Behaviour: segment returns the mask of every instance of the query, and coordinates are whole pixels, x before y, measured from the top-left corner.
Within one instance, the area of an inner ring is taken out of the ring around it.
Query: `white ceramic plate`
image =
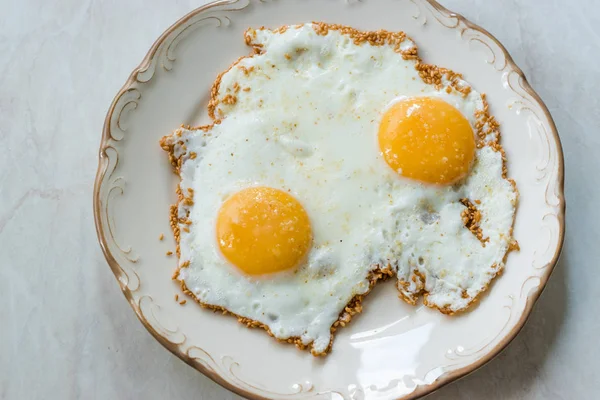
[[[556,263],[562,243],[564,230],[563,161],[559,138],[548,111],[499,42],[482,29],[429,0],[372,0],[354,1],[332,0],[229,0],[199,8],[178,21],[161,36],[115,98],[105,121],[95,193],[95,216],[100,243],[123,292],[144,325],[166,348],[222,385],[249,398],[277,398],[386,399],[419,397],[478,368],[504,348],[522,327]],[[363,313],[337,334],[332,353],[325,358],[316,358],[289,345],[280,344],[261,331],[246,329],[233,318],[213,314],[191,302],[182,307],[173,300],[180,288],[170,279],[177,260],[164,254],[175,247],[169,227],[169,205],[175,201],[176,178],[157,140],[182,123],[197,125],[208,121],[206,107],[213,78],[240,56],[250,53],[241,35],[248,26],[277,26],[315,20],[344,24],[366,30],[403,30],[416,41],[423,61],[459,71],[478,91],[487,93],[493,114],[501,123],[504,147],[509,157],[509,175],[516,180],[521,194],[514,234],[522,249],[509,255],[505,271],[473,311],[451,318],[422,306],[412,307],[398,300],[392,282],[377,287],[365,300]],[[157,239],[164,232],[166,240]]]

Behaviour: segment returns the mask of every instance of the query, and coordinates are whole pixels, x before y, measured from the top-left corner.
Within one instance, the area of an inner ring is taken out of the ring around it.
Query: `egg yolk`
[[[384,114],[379,129],[378,137],[380,149],[387,164],[394,170],[405,177],[431,184],[451,184],[466,176],[473,162],[475,151],[475,143],[474,132],[468,121],[458,109],[441,99],[430,97],[409,98],[393,104]]]
[[[220,208],[217,219],[216,230],[218,245],[224,257],[234,265],[247,274],[256,275],[273,273],[291,269],[297,266],[306,255],[312,240],[312,233],[309,218],[303,206],[291,195],[280,190],[267,187],[253,187],[239,191],[227,199]]]

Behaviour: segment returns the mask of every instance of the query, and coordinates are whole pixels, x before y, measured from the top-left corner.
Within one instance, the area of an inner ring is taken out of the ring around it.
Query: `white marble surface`
[[[121,294],[97,244],[92,213],[92,186],[97,164],[97,151],[104,115],[114,95],[160,33],[184,13],[201,4],[204,0],[132,0],[127,2],[90,0],[0,0],[0,255],[0,399],[133,399],[150,398],[238,399],[167,352],[143,329]],[[504,353],[477,372],[432,394],[430,399],[593,399],[600,390],[600,347],[596,334],[600,329],[598,306],[600,291],[599,201],[600,145],[599,81],[597,72],[600,61],[600,3],[593,0],[572,2],[544,0],[527,1],[445,0],[441,3],[485,27],[504,43],[551,110],[560,132],[566,156],[567,234],[562,259],[525,328]]]

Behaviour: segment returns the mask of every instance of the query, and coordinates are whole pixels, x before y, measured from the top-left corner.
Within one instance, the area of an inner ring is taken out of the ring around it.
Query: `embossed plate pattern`
[[[139,67],[135,69],[111,105],[104,126],[94,200],[94,208],[98,237],[108,262],[132,308],[150,333],[171,352],[225,387],[249,398],[332,399],[412,399],[423,395],[482,366],[508,344],[521,329],[557,261],[564,236],[563,158],[559,138],[549,113],[500,43],[484,30],[430,0],[372,0],[354,1],[332,0],[230,0],[213,3],[193,11],[174,24],[157,40]],[[522,251],[510,253],[505,271],[473,311],[458,317],[447,317],[423,307],[411,307],[398,300],[393,285],[382,284],[365,300],[363,313],[337,334],[332,354],[319,360],[290,346],[277,343],[262,331],[245,329],[232,318],[217,316],[191,303],[181,306],[173,300],[179,289],[170,279],[176,260],[164,254],[176,246],[169,232],[168,207],[174,200],[176,180],[158,143],[158,139],[182,123],[195,125],[209,121],[206,110],[210,87],[216,75],[240,56],[248,53],[241,34],[248,26],[277,26],[313,20],[340,23],[368,30],[382,29],[406,31],[416,42],[423,60],[461,72],[478,91],[487,93],[492,112],[501,124],[504,146],[509,158],[509,175],[517,181],[521,196],[514,232]],[[166,240],[157,240],[162,232]]]

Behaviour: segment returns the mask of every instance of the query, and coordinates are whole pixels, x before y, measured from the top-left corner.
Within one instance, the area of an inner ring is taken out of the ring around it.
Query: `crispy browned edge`
[[[340,327],[344,327],[354,316],[362,311],[362,299],[370,292],[377,282],[393,276],[393,272],[389,266],[383,268],[378,266],[372,269],[366,278],[369,282],[369,287],[365,293],[354,296],[344,308],[337,319],[330,328],[330,340],[326,349],[321,352],[315,351],[312,342],[305,346],[300,337],[292,337],[285,339],[276,338],[268,326],[250,318],[244,317],[230,311],[223,307],[202,302],[187,286],[182,279],[178,279],[181,270],[190,266],[190,260],[181,261],[180,238],[181,229],[189,231],[188,226],[192,225],[192,221],[188,218],[189,214],[185,217],[179,217],[179,205],[182,203],[190,206],[194,204],[194,191],[190,187],[184,192],[178,184],[176,191],[178,200],[176,204],[170,206],[170,225],[176,241],[176,253],[180,262],[171,278],[179,282],[182,292],[190,297],[201,306],[223,314],[236,317],[239,322],[250,328],[263,328],[272,337],[281,342],[293,344],[300,350],[309,350],[313,356],[324,356],[331,350],[335,332]],[[174,145],[164,143],[166,138],[161,139],[161,145],[168,153],[174,171],[178,176],[182,163],[181,157],[174,156]],[[196,128],[207,132],[210,127],[204,126]],[[186,305],[185,301],[180,301],[179,305]],[[190,152],[192,160],[196,154]]]
[[[436,309],[442,313],[450,316],[463,313],[475,305],[498,276],[502,274],[505,262],[510,252],[519,249],[518,243],[512,236],[516,215],[515,211],[510,229],[510,241],[506,252],[503,257],[501,266],[494,273],[487,284],[462,308],[453,310],[447,305],[441,307],[428,301],[429,294],[425,288],[426,284],[426,277],[419,271],[413,268],[411,279],[420,289],[409,297],[400,292],[400,286],[406,287],[410,283],[399,279],[398,281],[399,297],[409,304],[415,305],[418,299],[422,296],[424,305]],[[501,153],[503,166],[502,177],[512,185],[516,195],[515,210],[517,205],[519,193],[514,180],[507,177],[507,161],[505,151],[500,143],[501,135],[499,128],[499,124],[489,112],[489,105],[485,96],[482,92],[484,107],[483,111],[476,112],[477,122],[475,127],[478,138],[477,147],[489,146],[495,151]],[[487,240],[479,228],[478,211],[475,205],[479,200],[463,198],[459,201],[466,207],[461,215],[465,226],[481,243],[484,247]],[[451,75],[446,78],[456,77],[462,78],[462,76],[449,70],[431,66],[433,70],[437,69]],[[483,143],[489,133],[496,133],[496,139],[491,142]],[[469,298],[467,292],[463,288],[462,298]],[[494,263],[490,268],[494,270],[499,266]],[[489,129],[484,132],[483,127],[488,124]]]
[[[113,100],[105,118],[99,152],[99,162],[94,187],[93,206],[96,231],[101,249],[126,299],[145,328],[160,344],[183,361],[223,387],[249,399],[258,400],[268,400],[269,398],[227,380],[217,372],[183,350],[178,343],[172,342],[157,331],[146,319],[126,283],[128,278],[109,248],[105,228],[102,224],[100,191],[108,169],[108,157],[106,150],[110,148],[111,130],[110,122],[115,111],[118,100],[126,93],[137,80],[138,73],[146,69],[166,38],[181,26],[197,15],[217,6],[229,4],[230,0],[218,0],[193,10],[169,27],[153,44],[141,63],[132,72]],[[499,342],[483,356],[469,365],[443,373],[434,382],[417,386],[416,390],[396,400],[413,400],[431,393],[454,381],[459,379],[477,370],[489,362],[510,344],[522,329],[527,321],[535,304],[543,291],[560,257],[564,242],[566,202],[564,196],[564,159],[561,141],[555,124],[547,106],[531,86],[523,73],[501,42],[483,28],[471,22],[460,14],[452,12],[434,0],[423,0],[446,17],[455,18],[458,23],[450,29],[458,28],[460,22],[469,28],[481,33],[494,42],[503,53],[508,67],[519,76],[523,89],[539,106],[548,122],[558,153],[557,193],[559,210],[557,216],[559,227],[559,240],[552,259],[548,262],[537,289],[528,294],[526,304],[519,319],[511,331],[506,334]]]
[[[369,282],[368,290],[364,293],[353,297],[330,328],[330,340],[326,349],[322,352],[315,352],[312,342],[307,345],[304,345],[300,337],[291,337],[287,339],[276,338],[268,326],[250,318],[243,317],[230,311],[223,307],[204,303],[197,298],[187,287],[183,281],[179,281],[183,292],[195,300],[201,307],[210,309],[215,312],[220,312],[224,315],[230,315],[237,318],[239,322],[245,325],[249,328],[263,328],[268,334],[279,342],[293,344],[300,350],[309,350],[313,356],[324,356],[328,354],[332,348],[335,332],[341,327],[346,326],[354,316],[362,311],[362,301],[369,293],[378,282],[393,276],[393,271],[388,268],[375,268],[369,272],[367,279]]]
[[[450,70],[425,63],[419,58],[416,45],[408,50],[400,50],[401,43],[408,38],[403,32],[391,32],[383,30],[372,32],[364,32],[348,26],[318,22],[313,22],[314,31],[320,35],[325,35],[332,29],[350,37],[357,46],[366,43],[374,46],[389,45],[406,60],[416,60],[415,67],[423,81],[440,89],[444,77],[451,82],[451,87],[465,96],[471,91],[471,86],[460,86],[461,75]],[[219,124],[223,116],[219,113],[218,106],[222,102],[232,105],[238,101],[235,95],[239,89],[239,84],[235,85],[234,93],[226,92],[221,99],[220,87],[222,76],[235,67],[240,68],[247,74],[253,71],[239,65],[240,61],[263,53],[262,45],[253,42],[257,31],[249,29],[244,36],[247,45],[253,49],[252,54],[239,58],[224,71],[218,75],[212,87],[208,108],[209,115],[213,120],[213,124],[194,128],[186,126],[184,128],[209,132],[214,124]],[[486,286],[472,298],[467,305],[459,309],[451,309],[449,305],[441,306],[429,302],[426,287],[426,277],[414,267],[409,278],[417,285],[418,291],[408,296],[402,293],[401,288],[406,288],[410,283],[399,278],[397,285],[400,299],[414,306],[422,295],[424,305],[448,315],[452,315],[465,311],[477,302],[482,293],[486,291],[493,280],[501,273],[501,269],[495,272]],[[507,178],[506,159],[505,153],[500,143],[499,125],[490,113],[486,98],[483,94],[484,109],[476,114],[477,119],[476,130],[478,147],[488,146],[502,154],[503,166],[503,178],[509,180],[517,193],[515,182]],[[479,212],[469,198],[460,200],[466,208],[463,217],[466,226],[481,242],[485,247],[485,240],[476,220]],[[174,153],[174,145],[169,143],[170,137],[176,141],[181,132],[177,131],[172,134],[161,138],[160,145],[168,154],[175,173],[179,175],[186,149],[182,141],[179,142],[185,152],[177,158]],[[178,221],[177,215],[180,202],[185,201],[193,205],[193,200],[182,193],[178,186],[178,202],[171,207],[171,225],[177,244],[177,253],[179,257],[179,224],[192,222],[184,218]],[[250,327],[262,327],[272,336],[273,335],[267,326],[256,321],[236,315],[220,307],[203,303],[180,281],[183,291],[204,307],[210,308],[236,316],[240,322]],[[325,355],[331,348],[331,343],[324,352],[318,353],[310,346],[303,345],[300,338],[294,337],[284,341],[295,344],[300,349],[311,349],[312,355]],[[518,249],[518,244],[513,240],[503,258],[503,265],[510,250]],[[280,34],[288,30],[288,25],[270,31]],[[486,136],[492,133],[496,134],[496,140],[485,143]],[[336,323],[337,324],[347,316],[348,305]],[[361,304],[356,295],[349,303]],[[468,293],[464,289],[461,296],[468,298]],[[178,279],[179,266],[173,278]],[[374,285],[377,280],[370,280],[370,287]],[[498,266],[494,264],[490,268],[494,271]],[[267,29],[262,26],[259,30]],[[179,263],[186,263],[184,259]],[[191,154],[193,159],[196,154]]]

